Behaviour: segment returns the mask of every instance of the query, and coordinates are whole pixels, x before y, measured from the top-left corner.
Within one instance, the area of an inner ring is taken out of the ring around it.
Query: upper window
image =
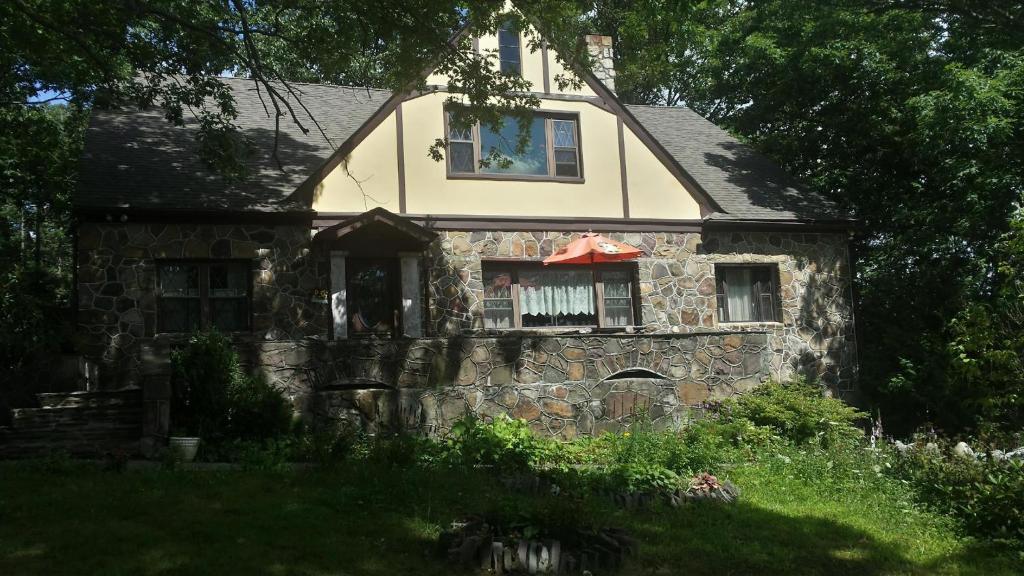
[[[500,71],[505,74],[516,75],[522,75],[521,50],[521,42],[519,32],[511,22],[506,22],[499,28],[498,33]]]
[[[717,305],[719,322],[774,322],[779,321],[780,312],[776,292],[776,280],[777,268],[770,266],[751,266],[717,265],[715,270],[717,281]]]
[[[448,115],[449,173],[457,176],[478,174],[491,175],[505,175],[510,178],[525,177],[568,179],[581,179],[578,124],[576,115],[560,115],[535,113],[528,127],[528,139],[524,148],[519,150],[520,124],[518,119],[506,116],[500,129],[494,130],[478,124],[466,127],[456,126],[451,114]],[[481,159],[485,160],[485,165],[481,167]]]
[[[543,267],[535,263],[516,263],[494,262],[484,264],[484,326],[488,329],[551,327],[612,327],[633,325],[633,274],[631,268],[621,265],[607,264],[588,266]]]
[[[175,261],[158,263],[158,324],[160,332],[185,332],[212,327],[225,332],[235,332],[249,330],[250,277],[249,263],[244,261],[219,261],[201,262]]]

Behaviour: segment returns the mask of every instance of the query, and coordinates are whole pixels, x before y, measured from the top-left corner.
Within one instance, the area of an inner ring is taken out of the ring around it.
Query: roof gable
[[[282,121],[277,139],[277,155],[284,169],[280,168],[273,156],[275,141],[275,121],[272,110],[267,113],[252,81],[239,78],[222,78],[234,93],[238,115],[235,123],[252,144],[246,163],[248,175],[240,182],[228,182],[205,165],[200,158],[196,138],[199,123],[193,118],[187,118],[184,127],[171,126],[158,109],[141,110],[133,107],[92,111],[81,162],[76,206],[81,207],[277,212],[284,211],[309,211],[309,205],[294,196],[295,189],[368,119],[392,94],[388,91],[364,88],[303,84],[293,84],[313,118],[301,118],[311,131],[305,134],[291,121]],[[312,124],[314,119],[325,132],[327,139]]]

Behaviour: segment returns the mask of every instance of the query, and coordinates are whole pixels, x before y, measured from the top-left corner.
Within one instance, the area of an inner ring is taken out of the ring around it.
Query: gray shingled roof
[[[281,211],[310,209],[290,197],[299,185],[339,146],[385,102],[391,93],[385,90],[305,84],[294,84],[303,102],[327,135],[327,140],[298,107],[299,118],[311,131],[305,135],[287,116],[281,119],[278,155],[287,172],[282,172],[273,158],[274,120],[265,111],[251,80],[223,78],[234,93],[239,114],[235,123],[251,141],[253,149],[248,159],[249,175],[244,181],[230,184],[206,167],[198,156],[198,145],[195,139],[197,121],[189,118],[185,127],[175,127],[168,123],[159,109],[141,110],[132,108],[93,111],[86,137],[76,203],[80,207],[115,207],[215,211]]]
[[[802,188],[774,162],[736,139],[689,108],[627,105],[628,110],[725,211],[712,214],[710,220],[848,220],[849,216],[841,213],[835,205],[817,194]]]
[[[271,154],[274,137],[274,119],[266,113],[251,80],[224,78],[235,94],[239,115],[235,122],[255,147],[249,159],[249,177],[242,182],[229,183],[206,167],[198,156],[195,119],[182,128],[170,126],[159,109],[94,110],[87,133],[76,202],[81,207],[165,209],[216,211],[281,211],[310,209],[293,195],[297,187],[388,99],[390,92],[382,90],[296,83],[303,101],[329,137],[323,137],[308,118],[301,118],[311,131],[304,135],[289,118],[282,118],[278,152],[287,172],[281,172]],[[712,214],[711,219],[754,220],[833,220],[845,218],[831,203],[798,186],[775,164],[686,107],[627,106],[630,112],[725,211]]]

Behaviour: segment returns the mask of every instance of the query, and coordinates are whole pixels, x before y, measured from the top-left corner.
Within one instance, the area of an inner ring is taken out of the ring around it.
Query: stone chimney
[[[587,46],[588,52],[593,60],[593,71],[596,77],[613,92],[615,92],[615,85],[614,81],[615,75],[613,55],[613,42],[611,36],[595,35],[586,35],[585,39]]]

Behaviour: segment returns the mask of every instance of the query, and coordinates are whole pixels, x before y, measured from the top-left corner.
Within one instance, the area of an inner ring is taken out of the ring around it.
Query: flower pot
[[[195,459],[200,442],[200,438],[196,437],[169,437],[169,449],[183,462],[191,462]]]

